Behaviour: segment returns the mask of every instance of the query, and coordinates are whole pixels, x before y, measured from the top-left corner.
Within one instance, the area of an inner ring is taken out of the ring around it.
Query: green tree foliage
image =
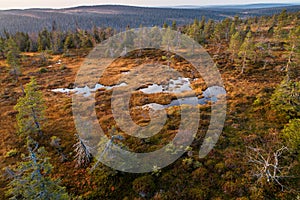
[[[0,39],[0,57],[3,58],[5,57],[5,53],[4,55],[5,51],[5,41],[1,36]]]
[[[18,32],[14,35],[14,40],[16,41],[17,45],[18,46],[20,51],[23,52],[28,52],[30,49],[30,39],[28,33]]]
[[[29,153],[28,157],[24,158],[27,160],[18,164],[16,171],[11,173],[12,179],[9,185],[8,196],[12,199],[17,199],[40,200],[58,200],[69,199],[68,193],[66,192],[65,188],[58,185],[60,181],[50,178],[52,167],[47,156],[46,158],[47,153],[44,147],[36,148],[39,146],[30,139],[29,138],[27,144]]]
[[[51,39],[50,34],[47,29],[44,29],[43,31],[39,33],[38,38],[38,51],[40,51],[47,50],[51,48]]]
[[[69,32],[66,37],[64,43],[64,52],[67,53],[69,49],[75,48],[74,39],[73,34],[70,32]]]
[[[160,48],[161,46],[161,44],[162,36],[158,27],[156,26],[155,26],[152,28],[151,29],[148,36],[149,37],[149,41],[153,42],[152,43],[152,46],[156,48]]]
[[[238,57],[238,53],[242,43],[240,34],[241,33],[237,32],[231,36],[229,47],[229,50],[231,54],[231,61],[234,62],[234,60]]]
[[[287,10],[286,9],[282,10],[282,11],[278,16],[278,21],[282,23],[285,23],[288,18]]]
[[[283,136],[286,140],[288,144],[289,149],[290,149],[294,151],[298,154],[298,159],[300,162],[300,119],[293,119],[289,121],[289,122],[284,128],[282,132]]]
[[[18,47],[15,41],[11,38],[9,39],[8,40],[6,46],[6,61],[10,68],[12,72],[15,77],[16,81],[18,81],[18,78],[21,72],[20,71],[20,52]]]
[[[222,32],[223,32],[223,36],[224,36],[226,42],[228,42],[230,38],[231,35],[230,34],[231,27],[232,21],[230,18],[227,18],[223,20],[222,23],[223,28],[224,28]]]
[[[201,28],[198,20],[199,19],[195,19],[193,24],[189,27],[187,34],[196,41],[200,43],[201,45],[204,41],[203,33],[203,29],[204,27]]]
[[[287,50],[289,51],[288,59],[286,67],[286,69],[288,77],[290,76],[290,67],[292,66],[299,65],[300,61],[300,26],[293,28],[289,33]]]
[[[199,29],[203,31],[205,26],[206,19],[205,16],[202,16],[202,18],[200,22],[199,23]]]
[[[176,44],[176,42],[174,38],[175,38],[174,34],[175,34],[171,29],[169,26],[163,33],[162,36],[162,45],[166,46],[167,49],[170,50],[170,46],[172,46]]]
[[[38,44],[36,40],[32,39],[30,39],[29,42],[30,42],[29,47],[29,52],[37,52],[38,50]]]
[[[214,21],[210,19],[209,19],[204,28],[204,34],[205,40],[206,40],[210,39],[214,31]]]
[[[165,22],[164,22],[162,27],[164,28],[168,28],[168,24]]]
[[[255,61],[256,63],[263,62],[263,68],[264,70],[269,62],[268,58],[272,56],[271,54],[270,47],[270,43],[259,42],[255,44],[256,53],[255,55],[256,61]]]
[[[172,30],[177,31],[177,24],[175,20],[173,20],[171,28]]]
[[[93,47],[93,44],[91,36],[87,31],[83,30],[79,30],[77,33],[80,40],[80,46],[83,48],[89,48]]]
[[[299,117],[300,115],[300,82],[296,82],[287,78],[286,77],[276,89],[273,95],[272,94],[271,103],[272,107],[278,114],[283,116],[288,119],[291,118]]]
[[[18,111],[17,118],[18,130],[19,134],[27,136],[33,133],[37,133],[42,134],[42,126],[41,122],[45,120],[44,115],[45,107],[44,102],[42,97],[42,93],[38,90],[38,86],[36,81],[33,77],[30,82],[25,86],[25,96],[18,99],[18,101],[14,109]]]
[[[53,31],[51,34],[51,49],[53,54],[57,54],[61,53],[63,48],[63,44],[61,32],[57,31]]]
[[[220,53],[220,50],[222,45],[221,43],[224,38],[225,40],[226,34],[226,32],[224,32],[225,28],[224,24],[222,23],[217,23],[214,28],[214,31],[212,37],[214,41],[215,45],[216,44],[218,51],[217,49],[217,53]],[[228,36],[228,31],[227,34]]]
[[[251,32],[248,32],[245,39],[240,48],[239,55],[240,56],[242,57],[242,68],[241,73],[243,74],[246,67],[247,60],[250,59],[250,60],[254,58],[255,54],[254,49],[254,44]]]

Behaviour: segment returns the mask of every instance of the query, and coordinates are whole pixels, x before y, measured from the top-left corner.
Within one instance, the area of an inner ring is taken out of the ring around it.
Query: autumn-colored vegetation
[[[3,174],[0,180],[0,198],[31,199],[237,199],[300,199],[300,170],[299,166],[300,124],[300,12],[290,13],[284,11],[278,15],[241,19],[237,17],[217,22],[212,20],[195,20],[193,24],[177,27],[175,21],[171,27],[165,24],[165,28],[181,31],[194,39],[204,47],[215,61],[223,79],[227,95],[227,116],[223,132],[215,148],[204,158],[199,158],[198,152],[210,119],[210,104],[197,106],[201,109],[200,127],[193,143],[182,157],[168,167],[161,169],[154,168],[153,173],[141,174],[130,174],[111,169],[97,162],[90,153],[90,149],[77,134],[72,115],[72,95],[51,92],[53,88],[74,88],[75,76],[86,55],[93,46],[115,34],[113,29],[94,29],[92,33],[81,29],[74,32],[60,32],[53,23],[52,31],[43,30],[35,42],[24,34],[7,35],[0,39],[0,52],[2,57],[0,61],[0,120],[1,133],[0,164]],[[192,66],[182,58],[170,55],[163,51],[147,49],[141,53],[135,52],[119,58],[109,67],[108,74],[100,79],[102,84],[115,85],[121,72],[136,68],[141,63],[159,63],[180,71],[184,76],[194,78]],[[143,140],[124,135],[124,140],[115,142],[135,152],[144,152],[156,150],[170,141],[176,133],[180,119],[180,107],[176,106],[167,109],[169,119],[159,134]],[[96,95],[96,110],[99,122],[108,137],[125,134],[116,126],[110,106],[111,90],[97,90]],[[154,102],[167,105],[175,97],[164,94],[146,94],[135,92],[130,102],[133,107]],[[132,108],[131,115],[136,123],[142,125],[149,122],[148,110]],[[203,91],[207,87],[201,78],[190,83],[195,91]]]

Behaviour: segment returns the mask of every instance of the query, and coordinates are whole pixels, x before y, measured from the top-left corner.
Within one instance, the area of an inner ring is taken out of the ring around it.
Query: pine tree
[[[286,68],[288,79],[290,75],[290,69],[291,65],[299,65],[300,61],[300,55],[299,57],[300,51],[300,26],[291,30],[289,34],[288,41],[287,40],[288,44],[287,48],[289,51],[288,59],[287,63]]]
[[[195,19],[193,24],[189,27],[188,34],[189,36],[195,40],[195,41],[200,42],[200,34],[199,23],[197,19]]]
[[[173,20],[171,28],[172,30],[177,31],[177,24],[175,20]]]
[[[222,23],[223,30],[222,31],[224,37],[227,42],[229,41],[231,35],[230,34],[231,19],[229,18],[227,18],[223,20]]]
[[[5,58],[5,42],[3,38],[1,36],[0,39],[0,56],[1,58]]]
[[[61,53],[63,44],[62,39],[61,33],[58,31],[53,31],[51,34],[51,49],[53,54],[57,54]]]
[[[14,109],[18,111],[17,117],[18,129],[19,134],[27,136],[33,133],[37,133],[42,134],[42,126],[41,122],[45,120],[44,115],[45,107],[44,102],[42,97],[42,93],[38,90],[38,86],[36,81],[33,77],[30,82],[25,86],[25,96],[18,99],[18,101]]]
[[[51,44],[52,53],[55,54],[61,53],[63,46],[62,36],[60,30],[59,32],[58,26],[55,20],[54,20],[52,24],[52,30],[50,34]]]
[[[93,45],[90,34],[87,31],[83,30],[79,30],[78,34],[80,41],[80,46],[84,48],[89,48],[93,47]]]
[[[271,55],[270,52],[270,46],[268,42],[267,44],[263,42],[257,42],[259,43],[255,44],[256,52],[257,52],[256,57],[256,61],[255,61],[256,63],[259,62],[263,61],[264,65],[263,64],[263,69],[265,69],[268,63],[268,59],[267,58]]]
[[[10,173],[12,180],[9,184],[9,189],[7,193],[11,199],[16,199],[39,200],[57,200],[70,199],[64,187],[58,185],[60,181],[54,180],[50,177],[52,166],[49,161],[49,157],[46,157],[47,153],[43,147],[39,148],[36,142],[28,138],[27,143],[29,154],[29,156],[25,158],[27,160],[18,164],[16,172],[10,171]]]
[[[30,45],[29,36],[26,32],[26,34],[22,32],[18,32],[14,35],[14,39],[18,47],[21,52],[28,52],[29,50]]]
[[[6,59],[7,57],[6,61],[9,66],[10,67],[13,74],[16,80],[17,82],[18,80],[18,78],[21,73],[20,68],[20,52],[18,47],[15,41],[11,38],[9,38],[6,45]]]
[[[214,29],[214,31],[212,37],[217,47],[218,48],[217,53],[220,53],[220,51],[222,44],[221,46],[221,42],[225,37],[224,32],[224,28],[225,28],[222,23],[217,23]]]
[[[94,45],[95,47],[95,44],[99,43],[100,41],[101,43],[100,33],[98,28],[94,25],[92,29],[93,37],[93,39],[95,43]]]
[[[123,56],[127,54],[128,52],[128,48],[132,48],[134,45],[134,40],[136,36],[135,35],[133,31],[128,29],[127,31],[122,34],[122,40],[120,44],[119,49],[122,50],[121,56],[122,54]]]
[[[167,29],[165,28],[168,28],[168,24],[165,22],[164,21],[163,28]]]
[[[231,52],[231,60],[233,63],[236,58],[237,58],[240,47],[242,42],[241,41],[241,37],[239,33],[240,32],[237,32],[231,36],[229,47],[229,51]]]
[[[283,136],[286,141],[288,146],[291,150],[296,152],[298,155],[298,159],[300,162],[300,119],[293,119],[289,121],[289,122],[284,128],[282,132]]]
[[[148,37],[147,39],[148,35],[149,29],[141,27],[143,26],[141,24],[139,31],[138,31],[134,40],[134,47],[138,47],[139,51],[138,55],[136,56],[141,56],[143,51],[143,47],[149,46],[149,43],[150,41]]]
[[[236,27],[234,22],[232,22],[230,26],[229,35],[229,37],[231,37],[237,32]]]
[[[157,26],[153,26],[155,27],[152,27],[149,33],[148,38],[149,36],[149,41],[151,41],[152,45],[151,43],[152,47],[158,48],[161,48],[161,45],[162,35],[159,28]]]
[[[44,29],[43,31],[39,33],[38,38],[38,51],[42,52],[41,51],[50,49],[51,45],[50,33],[49,33],[47,29]]]
[[[252,59],[255,54],[254,51],[254,45],[251,32],[248,32],[244,41],[240,48],[240,50],[239,54],[242,58],[242,68],[241,73],[243,74],[246,67],[247,58],[248,59]]]
[[[65,40],[64,45],[64,52],[66,53],[69,49],[74,48],[75,48],[75,45],[73,39],[73,35],[72,33],[68,33]]]
[[[203,31],[205,26],[205,20],[206,22],[205,16],[202,16],[202,18],[200,22],[199,23],[199,29]]]
[[[204,28],[204,36],[206,40],[210,39],[213,33],[214,29],[214,21],[211,19],[209,19]]]
[[[272,96],[271,101],[271,105],[273,110],[277,111],[278,114],[288,119],[300,117],[300,83],[299,81],[297,82],[289,78],[285,78],[277,88]]]

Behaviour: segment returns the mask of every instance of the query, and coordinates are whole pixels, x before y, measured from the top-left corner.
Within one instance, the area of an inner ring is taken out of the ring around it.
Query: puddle
[[[94,88],[90,88],[87,86],[86,86],[82,88],[77,87],[73,89],[61,88],[50,90],[53,92],[67,93],[68,94],[70,93],[81,94],[85,97],[89,97],[93,91],[94,92],[98,90],[98,89],[102,89],[111,90],[112,88],[125,86],[128,84],[124,83],[119,84],[114,86],[105,86],[101,84],[96,84]]]
[[[169,104],[165,105],[154,103],[147,104],[142,106],[142,108],[149,108],[153,110],[160,110],[174,106],[187,105],[193,105],[195,106],[199,104],[204,106],[209,101],[213,102],[217,102],[219,95],[226,95],[226,92],[224,88],[219,86],[212,86],[203,91],[203,98],[199,99],[195,97],[190,97],[182,98],[174,100]],[[178,77],[177,79],[170,79],[168,85],[163,85],[153,84],[145,88],[139,90],[146,94],[162,93],[181,93],[187,91],[192,91],[191,82],[189,78]],[[121,83],[122,84],[111,86],[105,86],[101,84],[96,84],[94,88],[90,88],[87,86],[80,88],[77,87],[73,89],[61,88],[50,90],[54,92],[69,93],[81,94],[85,97],[90,97],[91,93],[96,91],[99,89],[103,89],[110,90],[116,87],[128,86],[125,82]],[[122,74],[127,74],[131,72],[127,71],[126,72],[122,72]]]
[[[208,101],[216,102],[217,100],[218,99],[206,98],[199,99],[195,97],[188,97],[186,98],[182,98],[171,101],[171,103],[166,105],[163,105],[155,103],[145,104],[147,105],[142,106],[143,109],[148,108],[149,108],[155,111],[162,110],[166,108],[172,107],[173,106],[188,105],[192,105],[194,106],[199,105],[203,105],[207,104]]]
[[[203,96],[207,98],[217,98],[217,96],[222,95],[226,95],[226,91],[223,87],[217,86],[212,86],[208,88],[203,92]]]
[[[130,71],[122,71],[121,74],[125,75],[130,74]]]
[[[160,110],[174,106],[187,105],[194,105],[194,106],[198,104],[203,105],[207,104],[208,100],[214,103],[217,102],[218,98],[216,98],[220,95],[226,95],[226,92],[224,88],[219,86],[212,86],[208,88],[203,92],[203,94],[204,98],[200,99],[193,97],[182,98],[171,101],[171,103],[166,105],[163,105],[155,103],[145,104],[147,105],[142,106],[142,108],[149,108],[153,110]],[[192,88],[190,86],[190,80],[191,79],[187,78],[178,77],[178,79],[170,79],[169,84],[167,85],[163,85],[153,84],[145,88],[139,90],[143,92],[143,93],[150,94],[163,92],[174,93],[181,93],[187,91],[192,91]]]
[[[170,93],[181,93],[185,91],[192,91],[192,87],[191,89],[190,84],[191,86],[189,78],[186,78],[178,77],[178,79],[170,79],[169,84],[167,85],[163,85],[153,84],[145,88],[139,90],[146,94],[150,94],[163,92]]]

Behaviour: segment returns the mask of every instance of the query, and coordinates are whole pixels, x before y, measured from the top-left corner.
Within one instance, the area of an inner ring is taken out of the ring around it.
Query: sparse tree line
[[[13,39],[17,46],[17,47],[20,52],[37,52],[48,51],[54,54],[60,54],[65,52],[69,49],[89,48],[113,35],[116,31],[111,28],[101,28],[95,27],[91,30],[83,30],[78,28],[76,31],[70,31],[66,32],[60,31],[57,27],[56,23],[54,20],[51,31],[45,28],[45,29],[36,34],[31,34],[19,32],[13,35],[4,30],[4,37],[0,37],[0,56],[4,57],[7,46],[9,41]]]
[[[196,18],[193,24],[183,27],[183,32],[190,36],[201,44],[205,46],[209,44],[216,47],[216,54],[218,55],[222,47],[226,47],[223,51],[228,52],[229,60],[234,65],[239,66],[241,73],[245,72],[247,66],[255,63],[255,65],[259,64],[264,68],[271,63],[275,56],[273,52],[277,50],[288,52],[284,69],[288,72],[291,65],[295,65],[295,63],[299,61],[299,38],[300,36],[299,13],[288,14],[285,9],[279,14],[268,17],[264,16],[260,17],[251,18],[244,20],[241,19],[237,16],[232,19],[228,18],[218,22],[211,20],[206,21],[204,16],[200,22]]]

